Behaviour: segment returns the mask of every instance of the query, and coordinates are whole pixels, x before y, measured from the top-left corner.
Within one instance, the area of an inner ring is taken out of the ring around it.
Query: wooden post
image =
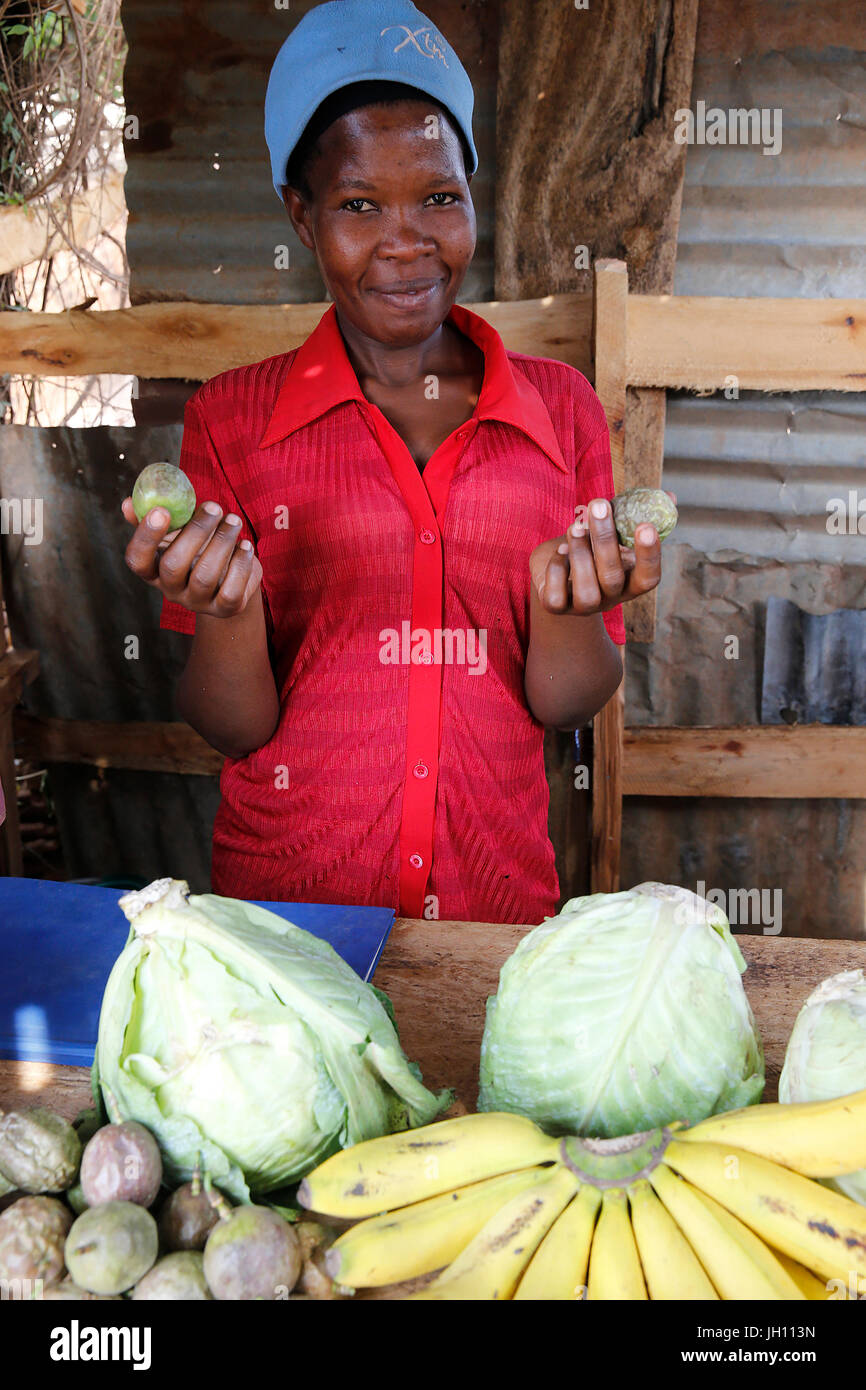
[[[603,259],[596,262],[594,282],[593,347],[595,370],[595,388],[605,410],[609,430],[615,492],[625,489],[625,434],[628,279],[627,267],[623,261]],[[592,835],[590,873],[591,892],[616,892],[619,887],[621,848],[625,679],[625,670],[622,682],[613,697],[593,720],[592,813]]]

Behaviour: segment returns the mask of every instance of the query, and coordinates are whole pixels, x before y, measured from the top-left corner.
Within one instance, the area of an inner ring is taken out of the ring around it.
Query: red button
[[[421,542],[428,545],[435,543],[436,539],[435,533],[428,529],[424,529],[419,534],[419,538]]]
[[[424,763],[419,761],[419,763],[414,767],[413,771],[416,778],[422,779],[427,777],[429,773],[429,768]]]
[[[409,856],[409,863],[415,868],[419,868],[423,867],[423,858],[417,853]]]

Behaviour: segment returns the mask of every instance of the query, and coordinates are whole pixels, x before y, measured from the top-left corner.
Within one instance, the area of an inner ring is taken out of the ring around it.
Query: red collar
[[[351,400],[366,401],[345,348],[336,315],[336,306],[331,304],[310,336],[297,350],[267,426],[259,442],[259,448],[267,447],[317,418],[335,406]],[[533,440],[558,467],[568,472],[550,417],[541,395],[519,371],[513,370],[500,335],[485,319],[463,306],[454,305],[448,316],[455,326],[482,349],[486,361],[481,393],[472,418],[492,419],[513,425]]]

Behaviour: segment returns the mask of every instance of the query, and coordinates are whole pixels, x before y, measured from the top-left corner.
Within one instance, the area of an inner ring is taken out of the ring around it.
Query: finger
[[[159,574],[158,546],[168,532],[170,518],[166,508],[155,508],[138,525],[124,553],[125,562],[132,572],[150,584],[156,582]]]
[[[170,589],[174,595],[186,591],[190,573],[198,554],[204,550],[219,525],[223,510],[216,502],[208,501],[198,508],[189,522],[178,533],[173,533],[176,537],[165,550],[159,562],[159,579],[166,592]]]
[[[590,539],[598,584],[605,598],[619,597],[626,581],[621,558],[619,539],[614,522],[612,509],[607,499],[597,498],[591,501],[588,511]]]
[[[240,536],[241,518],[230,512],[219,525],[203,552],[193,561],[187,581],[188,595],[197,602],[207,603],[214,599],[217,591],[225,576]]]
[[[635,563],[628,580],[628,592],[629,598],[649,591],[658,585],[661,575],[661,542],[656,529],[652,524],[642,523],[635,530]]]
[[[673,491],[669,490],[665,490],[675,505],[677,504],[677,496]]]
[[[571,601],[575,613],[587,613],[597,611],[602,601],[588,530],[584,524],[576,522],[569,529],[568,536]]]
[[[253,550],[251,542],[245,538],[240,541],[231,556],[223,579],[213,599],[214,611],[221,616],[229,616],[240,611],[244,602],[244,598],[253,563]]]
[[[540,594],[542,605],[548,612],[563,613],[568,611],[569,605],[568,570],[568,554],[555,553],[549,560],[545,572],[543,584]]]
[[[243,605],[244,609],[260,585],[263,577],[263,570],[260,562],[254,554],[253,559],[251,573],[244,594]]]
[[[131,496],[122,500],[121,509],[125,520],[134,525],[138,525],[139,521],[133,505]]]

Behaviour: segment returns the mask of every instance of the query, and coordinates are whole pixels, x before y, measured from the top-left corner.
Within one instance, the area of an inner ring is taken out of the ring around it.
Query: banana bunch
[[[712,1117],[688,1129],[676,1125],[609,1140],[548,1136],[527,1118],[507,1113],[472,1114],[361,1143],[329,1158],[306,1178],[297,1193],[300,1204],[317,1213],[353,1220],[324,1257],[328,1274],[344,1288],[366,1288],[397,1284],[435,1273],[436,1277],[407,1296],[416,1299],[614,1300],[822,1299],[866,1295],[866,1208],[816,1182],[866,1167],[866,1090],[833,1100],[800,1104],[765,1104]]]

